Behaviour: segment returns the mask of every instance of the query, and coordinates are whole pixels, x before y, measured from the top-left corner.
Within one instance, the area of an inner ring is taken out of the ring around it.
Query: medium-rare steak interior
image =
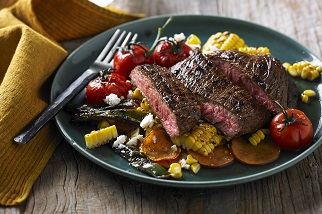
[[[212,61],[219,71],[223,73],[232,81],[236,84],[251,92],[254,97],[273,113],[277,113],[281,111],[280,107],[273,101],[278,101],[284,108],[289,107],[295,107],[297,98],[297,92],[295,84],[292,81],[279,60],[270,55],[266,54],[251,55],[241,52],[233,50],[219,50],[207,55],[208,59]]]
[[[157,65],[141,65],[132,70],[130,76],[132,84],[139,88],[143,95],[145,96],[154,112],[160,119],[162,124],[170,137],[177,137],[188,131],[194,126],[200,118],[200,107],[194,95],[177,79],[176,79],[168,69]]]
[[[231,138],[256,131],[260,127],[270,120],[270,114],[268,110],[251,95],[251,93],[237,85],[232,83],[224,73],[219,72],[212,62],[198,50],[185,60],[180,62],[171,68],[171,72],[192,92],[199,95],[198,97],[201,107],[201,117],[215,125],[229,138]]]

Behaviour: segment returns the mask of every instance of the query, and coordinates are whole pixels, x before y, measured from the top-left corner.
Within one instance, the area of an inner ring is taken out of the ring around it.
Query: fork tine
[[[103,61],[106,63],[111,63],[111,62],[113,59],[114,55],[117,50],[118,47],[125,47],[129,42],[129,40],[132,34],[133,33],[129,32],[128,33],[121,45],[119,45],[121,41],[121,40],[123,37],[120,39],[118,41],[113,47],[114,50],[110,51],[107,55],[105,59]],[[131,42],[135,42],[137,37],[137,34],[135,34],[132,39]],[[125,30],[123,33],[125,34]]]
[[[112,48],[115,43],[119,37],[120,31],[120,29],[117,29],[112,36],[101,52],[99,56],[97,57],[96,61],[102,61],[106,55]]]

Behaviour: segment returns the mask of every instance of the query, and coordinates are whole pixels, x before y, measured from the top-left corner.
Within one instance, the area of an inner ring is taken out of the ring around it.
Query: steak
[[[232,83],[224,73],[219,72],[212,61],[211,61],[198,50],[196,50],[191,56],[175,65],[170,69],[177,79],[178,79],[192,92],[199,95],[198,97],[201,107],[201,117],[207,121],[213,124],[223,132],[229,139],[239,136],[257,131],[257,129],[269,121],[271,115],[265,107],[253,97],[251,93],[237,85]]]
[[[160,119],[163,126],[171,138],[172,137],[177,137],[188,131],[194,126],[195,126],[201,115],[200,107],[194,95],[177,79],[176,79],[168,69],[157,65],[140,65],[130,72],[131,83],[139,89],[148,101],[153,111]]]
[[[278,59],[266,54],[250,55],[245,53],[233,50],[219,50],[206,56],[212,61],[219,71],[225,74],[231,81],[247,90],[260,102],[268,109],[275,114],[281,111],[280,107],[273,101],[278,101],[284,108],[289,107],[296,107],[297,97],[297,90],[295,84],[290,78],[282,64]]]

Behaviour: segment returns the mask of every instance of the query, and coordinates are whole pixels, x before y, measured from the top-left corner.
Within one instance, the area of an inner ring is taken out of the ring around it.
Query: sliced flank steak
[[[141,65],[132,70],[130,76],[132,84],[138,88],[146,98],[155,114],[160,118],[162,124],[170,137],[177,137],[191,129],[197,122],[200,118],[200,107],[195,96],[177,79],[172,74],[168,69],[157,65]]]
[[[201,117],[217,126],[228,138],[232,138],[256,131],[260,127],[269,121],[271,115],[265,107],[253,97],[251,93],[239,86],[231,82],[227,76],[223,73],[219,72],[212,62],[197,49],[190,57],[170,68],[170,70],[189,90],[198,95],[199,102],[201,106]]]
[[[231,81],[247,90],[260,102],[274,114],[275,114],[281,111],[280,107],[274,101],[278,101],[284,108],[289,107],[296,107],[297,101],[297,91],[296,87],[279,60],[270,55],[266,54],[251,55],[241,52],[233,50],[219,50],[207,55],[208,59],[212,61],[219,71],[225,74]]]

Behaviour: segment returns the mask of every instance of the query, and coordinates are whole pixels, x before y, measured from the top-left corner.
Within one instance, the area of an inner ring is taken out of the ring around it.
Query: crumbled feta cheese
[[[175,41],[180,42],[180,41],[184,41],[186,37],[185,37],[184,33],[179,33],[181,34],[175,34],[174,37]]]
[[[144,129],[149,128],[147,127],[152,127],[154,124],[153,114],[150,113],[146,115],[142,121],[141,120],[140,127],[142,127]]]
[[[178,149],[176,145],[172,145],[171,148],[171,150],[176,151],[178,150],[176,149]]]
[[[109,105],[111,106],[115,106],[119,104],[121,100],[121,98],[120,98],[115,94],[112,93],[110,94],[109,95],[105,97],[104,102]]]
[[[131,138],[130,139],[126,144],[128,146],[136,146],[137,144],[138,139],[140,142],[143,138],[143,135],[137,135]]]
[[[125,135],[121,135],[117,137],[117,138],[114,142],[112,146],[113,147],[119,147],[123,145],[123,147],[125,142],[127,138],[127,136]]]
[[[188,164],[187,164],[185,159],[181,159],[179,162],[179,163],[181,166],[181,168],[183,168],[187,170],[190,169],[190,165]]]
[[[132,99],[133,98],[133,94],[134,94],[132,90],[129,90],[128,93],[127,97],[128,99]]]
[[[143,168],[149,168],[153,166],[151,163],[144,163],[143,166]]]

